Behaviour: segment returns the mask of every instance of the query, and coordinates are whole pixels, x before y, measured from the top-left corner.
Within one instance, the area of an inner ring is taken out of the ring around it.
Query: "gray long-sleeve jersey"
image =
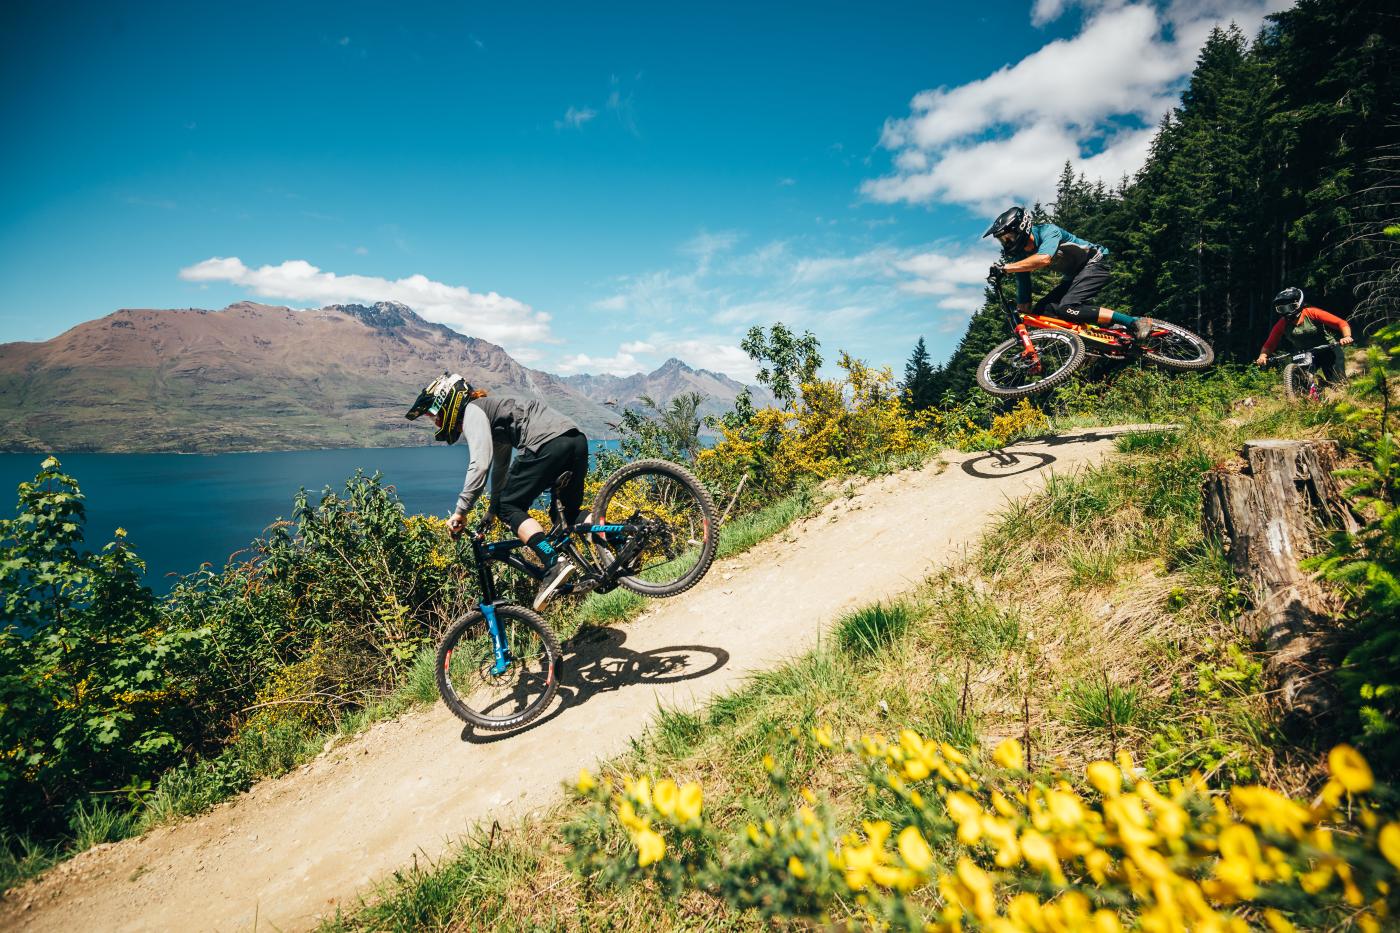
[[[547,442],[579,427],[570,419],[540,401],[499,396],[488,396],[470,401],[464,409],[462,435],[468,445],[470,458],[463,486],[456,505],[456,512],[465,514],[472,508],[485,486],[489,471],[493,501],[500,494],[509,467],[512,450],[517,449],[531,453],[536,452]]]

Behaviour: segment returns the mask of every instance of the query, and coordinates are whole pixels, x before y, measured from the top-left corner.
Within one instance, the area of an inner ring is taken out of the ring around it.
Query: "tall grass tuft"
[[[875,654],[892,643],[908,629],[912,616],[909,605],[901,602],[893,602],[886,604],[878,603],[853,611],[838,622],[835,632],[836,643],[845,651],[856,656],[867,656]]]

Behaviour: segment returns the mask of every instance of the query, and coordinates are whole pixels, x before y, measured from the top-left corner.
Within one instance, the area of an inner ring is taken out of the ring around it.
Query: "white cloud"
[[[275,266],[247,267],[238,257],[214,257],[181,270],[180,277],[193,283],[226,282],[249,289],[258,296],[283,300],[318,302],[322,304],[397,301],[407,305],[427,320],[441,323],[463,333],[501,344],[518,358],[530,354],[529,344],[552,341],[549,315],[517,300],[493,292],[479,293],[462,286],[447,285],[417,274],[395,280],[363,275],[341,275],[324,271],[303,260],[289,260]]]
[[[597,357],[582,353],[565,356],[554,367],[555,371],[565,376],[579,373],[600,374],[608,374],[620,376],[632,375],[640,371],[641,367],[635,355],[621,350],[612,357]]]
[[[554,121],[555,130],[570,129],[580,129],[584,124],[597,117],[597,111],[588,107],[578,108],[569,106],[562,119]]]
[[[1086,19],[1077,35],[1049,42],[1021,60],[967,84],[922,91],[912,99],[908,116],[886,121],[880,143],[894,152],[892,174],[865,182],[861,190],[874,201],[920,203],[935,201],[959,203],[985,210],[1011,200],[1050,200],[1056,178],[1067,159],[1089,177],[1112,184],[1143,165],[1157,121],[1173,104],[1211,28],[1234,20],[1249,36],[1267,13],[1291,5],[1281,0],[1178,0],[1158,5],[1107,0],[1036,0],[1031,16],[1037,26],[1056,19],[1071,5],[1083,7]]]

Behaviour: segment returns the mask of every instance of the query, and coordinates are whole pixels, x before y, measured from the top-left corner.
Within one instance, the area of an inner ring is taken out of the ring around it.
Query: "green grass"
[[[1134,686],[1122,687],[1100,678],[1092,678],[1072,683],[1065,694],[1067,718],[1075,725],[1085,730],[1096,732],[1133,729],[1146,719],[1147,704],[1140,690]]]
[[[898,601],[887,604],[878,603],[856,610],[838,621],[834,635],[836,642],[841,649],[855,656],[868,656],[876,654],[903,634],[910,624],[911,612],[908,606]]]

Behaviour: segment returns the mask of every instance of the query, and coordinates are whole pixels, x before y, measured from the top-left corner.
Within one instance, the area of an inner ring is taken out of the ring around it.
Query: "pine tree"
[[[923,337],[920,336],[906,365],[904,379],[901,385],[901,391],[906,407],[913,411],[919,411],[930,407],[938,401],[938,397],[933,391],[936,372],[930,363],[929,356]]]

